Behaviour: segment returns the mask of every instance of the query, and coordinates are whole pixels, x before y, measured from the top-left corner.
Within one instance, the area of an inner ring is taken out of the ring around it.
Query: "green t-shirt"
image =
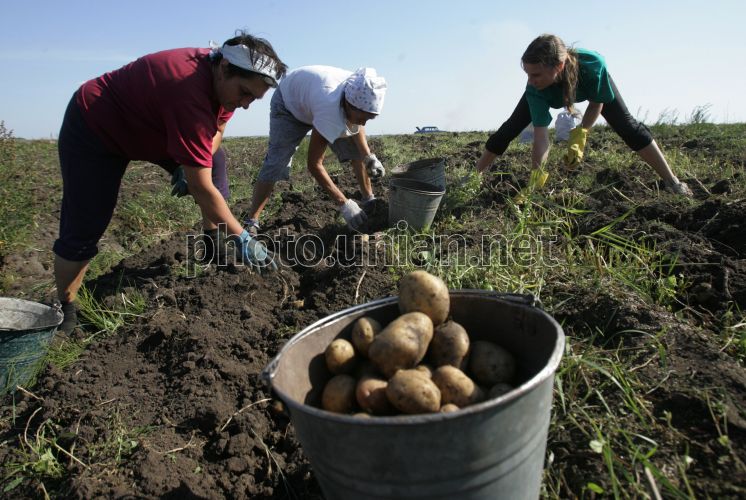
[[[605,61],[599,53],[584,49],[576,49],[579,63],[575,102],[581,102],[587,100],[599,103],[610,103],[615,99]],[[563,94],[561,84],[556,83],[541,91],[530,85],[526,86],[526,97],[529,105],[532,123],[536,127],[547,127],[552,120],[549,107],[557,109],[564,107],[563,100]]]

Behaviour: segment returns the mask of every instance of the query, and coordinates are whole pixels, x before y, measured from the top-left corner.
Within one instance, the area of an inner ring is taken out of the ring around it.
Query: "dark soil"
[[[77,460],[58,454],[68,471],[59,481],[45,480],[44,489],[66,498],[320,498],[320,491],[282,405],[273,400],[259,373],[291,336],[318,319],[352,305],[396,293],[396,275],[382,264],[362,266],[341,265],[354,256],[377,251],[374,236],[365,244],[337,236],[350,236],[336,218],[333,204],[317,188],[312,192],[284,192],[281,211],[264,221],[263,232],[281,236],[279,251],[286,263],[276,275],[261,276],[240,265],[211,266],[194,278],[181,272],[192,257],[184,234],[178,234],[117,265],[111,272],[87,284],[104,303],[113,305],[133,287],[146,296],[148,312],[112,336],[93,343],[76,364],[62,372],[48,368],[30,394],[6,395],[0,440],[11,445],[0,448],[0,463],[17,462],[20,442],[30,440],[44,422],[51,422],[60,445],[73,452]],[[654,191],[654,174],[631,165],[628,177],[604,169],[595,173],[599,188],[591,197],[593,213],[577,219],[577,233],[590,233],[633,209],[617,230],[640,235],[676,256],[675,267],[688,281],[675,311],[654,307],[611,289],[590,288],[571,282],[548,283],[542,295],[569,337],[589,337],[599,328],[606,334],[594,338],[599,345],[639,347],[651,341],[639,331],[662,332],[659,340],[667,345],[666,367],[640,359],[639,377],[651,381],[650,411],[657,416],[673,415],[671,426],[697,444],[693,450],[661,446],[655,457],[689,454],[695,461],[686,473],[698,497],[737,497],[746,493],[746,373],[737,359],[723,351],[722,330],[727,312],[746,309],[746,201],[708,193],[694,183],[696,204]],[[587,438],[559,428],[550,435],[548,450],[562,466],[570,496],[578,495],[590,479],[605,476],[603,459],[587,451]],[[482,231],[504,207],[505,178],[494,176],[478,201],[475,218]],[[732,455],[712,447],[719,434],[702,390],[718,390],[724,403]],[[371,235],[385,227],[387,204],[384,192],[371,211]],[[479,142],[447,159],[450,166],[473,161],[482,150]],[[38,482],[27,481],[13,489],[12,496],[37,497],[43,495]],[[317,235],[324,249],[296,244],[300,235]],[[723,189],[722,180],[712,178],[707,186],[713,192]],[[354,196],[350,177],[335,179]],[[101,443],[120,444],[121,452],[114,454]],[[518,174],[513,184],[526,183]],[[632,182],[638,174],[646,183]]]

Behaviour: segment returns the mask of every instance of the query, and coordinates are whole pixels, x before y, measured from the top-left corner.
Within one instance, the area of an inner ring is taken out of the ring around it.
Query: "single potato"
[[[393,413],[393,407],[388,400],[386,395],[387,381],[379,378],[367,377],[358,381],[356,389],[356,399],[358,404],[361,409],[374,415],[387,415]]]
[[[463,326],[453,321],[448,321],[439,325],[435,328],[433,338],[429,348],[428,358],[435,367],[439,367],[445,365],[450,365],[458,368],[462,370],[466,368],[466,361],[470,345],[469,337]]]
[[[461,408],[483,401],[485,397],[484,391],[469,378],[466,374],[456,367],[449,365],[443,365],[435,370],[432,376],[432,380],[441,392],[441,402],[444,404],[452,403]]]
[[[375,319],[368,317],[361,317],[354,323],[351,335],[352,343],[356,350],[361,356],[366,357],[370,345],[375,337],[382,329],[380,323]]]
[[[458,411],[460,408],[454,404],[450,403],[443,405],[440,410],[441,413],[446,413]]]
[[[469,358],[469,365],[470,373],[478,383],[487,386],[492,386],[499,383],[505,382],[509,382],[514,378],[516,371],[516,364],[515,359],[511,353],[497,344],[487,341],[474,341],[471,346],[471,350]]]
[[[431,413],[440,411],[441,396],[440,391],[433,381],[421,372],[414,369],[408,370],[399,370],[389,381],[386,390],[386,395],[389,401],[395,408],[404,413],[409,414]]]
[[[355,367],[355,351],[352,344],[348,341],[344,339],[336,339],[329,344],[325,352],[325,359],[328,369],[334,374],[350,373]]]
[[[435,326],[443,323],[449,315],[450,298],[447,286],[440,278],[424,271],[419,270],[410,273],[401,279],[398,286],[399,294],[399,308],[402,313],[417,311],[427,314]]]
[[[333,377],[327,382],[322,393],[322,408],[327,411],[346,414],[352,412],[355,407],[356,398],[355,394],[357,382],[351,375],[340,374]]]
[[[389,324],[375,337],[368,350],[368,357],[383,375],[387,378],[393,377],[397,370],[414,368],[424,358],[433,335],[433,324],[428,316],[420,312],[411,312],[400,316]]]

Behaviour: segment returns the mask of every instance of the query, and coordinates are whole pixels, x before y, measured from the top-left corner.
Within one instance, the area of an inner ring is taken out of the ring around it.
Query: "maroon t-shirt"
[[[156,163],[171,160],[183,165],[212,167],[212,141],[218,129],[218,124],[229,120],[234,112],[228,112],[219,104],[213,85],[213,75],[209,59],[209,49],[182,48],[159,52],[144,56],[118,69],[84,83],[77,95],[77,101],[89,126],[113,152],[132,160],[144,160]]]

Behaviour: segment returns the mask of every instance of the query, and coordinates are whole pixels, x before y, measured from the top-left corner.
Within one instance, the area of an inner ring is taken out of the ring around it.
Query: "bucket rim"
[[[414,169],[425,168],[437,165],[445,162],[446,157],[432,157],[434,158],[429,158],[417,160],[410,162],[403,163],[395,166],[391,171],[391,176],[397,176],[406,174],[410,170]]]
[[[436,185],[422,181],[408,178],[395,178],[390,181],[389,186],[389,190],[400,189],[419,194],[434,196],[441,196],[445,194],[445,190]]]
[[[0,334],[9,333],[16,333],[20,332],[27,333],[35,333],[59,327],[64,320],[64,315],[61,310],[61,307],[56,304],[51,305],[19,298],[7,297],[0,297],[0,309],[4,303],[19,303],[27,306],[31,308],[44,308],[51,310],[55,313],[55,319],[50,323],[45,323],[41,325],[25,329],[19,329],[7,328],[0,326]]]
[[[361,311],[397,303],[399,296],[390,296],[350,307],[320,319],[305,328],[290,338],[277,354],[261,372],[261,377],[270,388],[274,392],[291,408],[316,417],[341,423],[371,426],[384,425],[421,425],[461,418],[480,413],[486,409],[514,400],[531,391],[554,375],[560,363],[565,347],[565,334],[558,322],[535,303],[527,302],[525,296],[476,289],[449,290],[450,296],[491,298],[517,306],[537,311],[548,319],[557,330],[558,336],[551,354],[545,366],[531,378],[507,393],[495,398],[463,408],[455,412],[389,416],[375,416],[375,418],[364,419],[350,415],[334,413],[309,405],[298,402],[283,391],[274,386],[273,381],[279,366],[280,358],[296,344],[313,333],[325,324],[336,321],[347,315]]]

